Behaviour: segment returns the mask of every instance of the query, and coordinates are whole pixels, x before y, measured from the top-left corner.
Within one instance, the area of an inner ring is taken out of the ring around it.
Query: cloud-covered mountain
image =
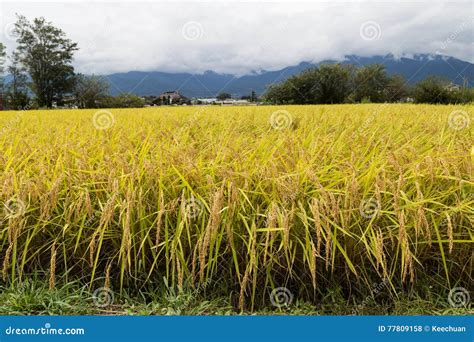
[[[164,91],[177,90],[187,97],[213,97],[220,92],[227,92],[236,97],[249,94],[254,89],[258,94],[262,94],[269,85],[280,82],[291,76],[304,70],[322,63],[333,63],[337,61],[325,61],[317,64],[303,62],[295,66],[290,66],[280,70],[272,71],[262,71],[239,77],[228,74],[219,74],[212,71],[208,71],[202,74],[154,72],[143,72],[133,71],[125,73],[118,73],[105,76],[110,84],[112,94],[116,95],[122,92],[129,92],[141,95],[158,95]],[[400,74],[404,76],[409,84],[413,84],[431,75],[437,75],[460,85],[466,84],[470,87],[474,87],[474,64],[451,57],[436,55],[418,55],[411,57],[396,58],[392,55],[368,57],[361,57],[352,55],[346,57],[343,63],[349,63],[358,66],[374,63],[381,63],[385,66],[389,74]]]

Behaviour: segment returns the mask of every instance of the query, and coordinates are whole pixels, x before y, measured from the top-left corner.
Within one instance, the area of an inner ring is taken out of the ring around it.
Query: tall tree
[[[0,42],[0,110],[3,110],[3,100],[4,94],[3,96],[4,90],[4,69],[6,54],[5,50],[5,46]]]
[[[436,76],[429,76],[429,77],[419,82],[415,85],[413,93],[415,102],[420,103],[436,103],[445,104],[449,103],[454,102],[452,94],[449,89],[448,85],[450,85],[448,81]]]
[[[6,54],[5,47],[0,41],[0,75],[3,76],[4,72],[4,67],[6,60]]]
[[[105,80],[100,77],[96,76],[87,76],[80,74],[76,76],[76,81],[73,93],[74,93],[75,100],[80,108],[94,108],[103,107],[105,100],[109,94],[109,84]]]
[[[289,78],[281,84],[271,86],[267,91],[264,96],[267,101],[278,104],[312,104],[335,103],[343,103],[346,99],[348,93],[351,87],[351,83],[354,66],[337,64],[333,65],[327,65],[311,68]]]
[[[386,99],[386,90],[389,82],[389,78],[385,70],[385,66],[381,64],[372,64],[362,67],[357,70],[354,81],[354,88],[355,86],[354,95],[355,101],[369,100],[372,102],[384,102]]]
[[[312,90],[315,103],[324,104],[335,104],[344,102],[351,86],[351,80],[353,73],[353,66],[349,65],[333,64],[327,64],[320,67],[315,81],[315,85]]]
[[[11,62],[7,69],[8,73],[11,78],[10,82],[6,87],[6,100],[9,108],[17,110],[25,109],[28,105],[30,101],[28,93],[28,77],[26,73],[25,67],[20,63],[18,53],[13,53],[11,57]]]
[[[256,94],[255,90],[253,90],[251,91],[250,100],[249,98],[250,102],[257,102],[258,100],[257,94]]]
[[[74,85],[74,69],[71,64],[74,51],[77,51],[77,44],[66,38],[65,33],[60,29],[55,27],[43,18],[36,18],[31,22],[27,20],[24,16],[18,16],[15,26],[15,31],[18,36],[17,41],[18,45],[17,50],[20,62],[25,66],[32,80],[32,90],[36,95],[39,106],[51,108],[54,102],[61,102],[65,94],[71,93]]]
[[[231,94],[224,92],[220,92],[222,93],[218,94],[216,98],[221,101],[228,99],[229,99],[231,98]]]
[[[394,75],[389,78],[386,87],[385,92],[386,96],[386,101],[391,102],[396,102],[401,100],[409,94],[409,91],[404,77],[400,75]]]

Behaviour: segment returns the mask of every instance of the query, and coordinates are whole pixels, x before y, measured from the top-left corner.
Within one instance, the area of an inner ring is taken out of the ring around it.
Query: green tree
[[[217,95],[217,99],[221,101],[225,101],[223,100],[229,99],[231,98],[231,94],[225,92],[221,92],[221,93]]]
[[[20,63],[18,53],[13,53],[11,57],[11,62],[7,69],[9,76],[12,78],[6,87],[6,101],[10,109],[21,110],[27,108],[30,102],[30,99],[28,93],[28,78],[25,67]]]
[[[336,104],[345,102],[347,96],[351,88],[351,82],[353,71],[353,66],[349,65],[333,64],[328,64],[324,65],[321,65],[316,75],[315,84],[311,91],[311,98],[314,98],[314,103],[325,104]]]
[[[76,76],[76,80],[74,89],[73,94],[76,102],[79,108],[97,108],[102,107],[104,103],[106,98],[109,94],[109,85],[103,78],[96,76],[87,76],[80,74]]]
[[[249,100],[249,101],[253,103],[253,102],[257,102],[258,100],[258,98],[256,93],[253,89],[251,92],[251,94]]]
[[[351,82],[353,71],[353,67],[348,65],[334,64],[323,65],[319,68],[311,68],[289,78],[281,84],[271,86],[266,92],[264,97],[266,101],[278,104],[308,104],[331,103],[344,103],[351,87]]]
[[[430,76],[416,84],[413,91],[413,95],[415,102],[420,103],[434,103],[445,104],[453,102],[453,95],[448,88],[449,82],[436,76]]]
[[[386,90],[389,83],[389,78],[385,70],[385,66],[381,64],[373,64],[364,66],[357,70],[354,81],[354,97],[355,101],[360,102],[367,99],[371,102],[383,102],[387,100],[387,94]]]
[[[403,76],[399,75],[394,75],[389,78],[385,90],[385,100],[391,102],[396,102],[407,96],[410,93],[406,85],[406,82]]]
[[[77,44],[66,38],[65,33],[60,29],[55,27],[43,18],[35,18],[31,23],[23,16],[18,16],[15,26],[15,31],[18,36],[17,41],[18,45],[17,50],[20,62],[25,66],[32,80],[32,85],[31,89],[35,93],[39,106],[51,108],[54,102],[62,102],[64,95],[71,93],[74,86],[74,69],[71,64],[74,52],[77,50]]]
[[[4,76],[4,68],[6,61],[6,55],[5,46],[0,41],[0,75],[3,76]]]
[[[5,47],[0,41],[0,110],[3,110],[3,106],[4,94],[3,96],[4,90],[4,67],[6,60],[5,61],[6,55]]]
[[[142,98],[136,95],[129,93],[124,93],[115,97],[113,101],[113,107],[124,108],[140,108],[144,106],[145,102]]]

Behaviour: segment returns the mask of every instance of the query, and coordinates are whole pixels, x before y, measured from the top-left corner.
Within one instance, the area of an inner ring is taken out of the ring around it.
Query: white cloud
[[[396,55],[439,52],[474,63],[474,11],[472,1],[273,1],[100,1],[65,1],[41,2],[7,1],[1,0],[2,38],[11,52],[15,43],[7,38],[3,29],[15,20],[15,12],[31,18],[42,16],[63,29],[80,47],[75,60],[76,69],[81,72],[98,74],[136,70],[148,71],[153,70],[180,72],[202,72],[209,69],[218,72],[242,74],[261,69],[272,70],[306,61],[340,58],[348,54],[368,55],[392,53]],[[367,22],[375,22],[380,30],[373,39],[361,36],[361,25]]]

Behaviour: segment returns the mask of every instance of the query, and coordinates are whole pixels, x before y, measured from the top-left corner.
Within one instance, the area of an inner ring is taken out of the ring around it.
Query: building
[[[255,104],[243,99],[233,99],[219,100],[216,98],[197,98],[192,100],[192,104],[197,105],[216,105],[227,106],[248,105]]]
[[[155,99],[153,102],[154,104],[163,105],[170,105],[177,104],[181,105],[190,103],[190,100],[181,94],[177,91],[168,91],[161,94],[157,97]]]
[[[194,98],[192,101],[193,104],[198,105],[209,105],[216,104],[214,103],[218,100],[215,98]]]

